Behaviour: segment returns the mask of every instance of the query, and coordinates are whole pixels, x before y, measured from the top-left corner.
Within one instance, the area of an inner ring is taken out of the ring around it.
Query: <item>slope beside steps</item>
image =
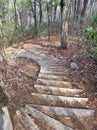
[[[33,92],[31,94],[32,98],[36,101],[32,104],[27,104],[23,107],[21,108],[17,111],[17,115],[22,123],[25,127],[26,129],[29,128],[28,130],[77,130],[87,130],[88,122],[89,118],[90,120],[94,117],[95,111],[93,110],[89,110],[87,105],[88,101],[88,97],[85,97],[84,94],[85,93],[82,89],[80,84],[73,82],[66,76],[68,73],[66,69],[64,67],[65,62],[51,55],[46,54],[42,52],[22,50],[18,50],[14,53],[14,57],[24,57],[33,59],[37,61],[40,66],[40,72],[37,79],[36,83],[33,88]],[[10,123],[10,129],[7,130],[12,130],[12,126]],[[88,130],[92,129],[90,126]],[[91,127],[91,122],[90,125]],[[3,129],[6,130],[8,129]]]

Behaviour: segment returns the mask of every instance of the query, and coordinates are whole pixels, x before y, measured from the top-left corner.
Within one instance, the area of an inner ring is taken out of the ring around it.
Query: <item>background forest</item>
[[[61,38],[66,37],[60,40],[63,41],[63,45],[65,41],[66,43],[66,38],[69,32],[69,35],[85,35],[84,33],[87,28],[91,26],[95,28],[95,24],[94,19],[97,23],[97,1],[95,0],[66,0],[65,6],[64,4],[64,0],[16,0],[1,0],[0,3],[0,44],[1,48],[9,44],[11,45],[13,43],[18,42],[27,38],[31,37],[35,38],[36,37],[45,36],[49,35],[48,36],[49,41],[50,39],[51,34],[55,35],[56,34],[61,34]],[[64,44],[63,47],[64,49]]]

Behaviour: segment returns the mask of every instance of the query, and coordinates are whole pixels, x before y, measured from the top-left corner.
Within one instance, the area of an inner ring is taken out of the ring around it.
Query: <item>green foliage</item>
[[[86,39],[89,40],[93,40],[97,42],[97,28],[95,31],[93,27],[88,27],[86,30]]]
[[[29,26],[21,25],[23,26],[19,25],[17,25],[17,29],[15,32],[14,27],[14,23],[9,23],[11,24],[3,24],[3,27],[1,23],[0,28],[0,48],[3,48],[4,46],[13,45],[11,44],[19,42],[23,40],[24,40],[24,39],[32,36],[32,34],[31,30],[32,32],[31,28],[33,27]]]
[[[93,22],[97,24],[97,14],[95,12],[92,17],[93,21]]]
[[[86,31],[86,39],[92,41],[93,43],[94,44],[91,43],[93,46],[92,50],[91,48],[89,52],[92,56],[92,57],[96,64],[97,64],[97,47],[96,49],[97,45],[97,27],[96,29],[97,25],[97,14],[93,14],[93,18],[92,16],[93,22],[93,26],[87,28]],[[96,25],[96,26],[95,27],[95,25]]]
[[[57,6],[60,2],[60,0],[54,0],[54,2]]]
[[[96,42],[97,44],[97,28],[94,33],[94,39]]]
[[[93,27],[88,27],[86,30],[86,39],[89,40],[93,39],[94,37],[94,31]]]
[[[97,55],[97,50],[95,49],[91,49],[90,52],[90,54]]]
[[[93,46],[96,47],[97,47],[97,43],[94,43]]]

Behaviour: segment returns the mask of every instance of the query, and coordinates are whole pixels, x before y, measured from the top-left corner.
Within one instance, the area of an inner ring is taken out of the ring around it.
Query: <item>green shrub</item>
[[[91,49],[90,52],[90,54],[95,55],[97,55],[97,50],[95,49]]]
[[[86,30],[86,39],[88,40],[92,40],[93,42],[93,47],[95,48],[91,49],[90,49],[89,53],[93,56],[92,57],[97,64],[97,49],[94,47],[97,47],[97,29],[95,29],[92,27],[88,27]],[[95,17],[94,21],[95,19],[95,23],[97,19]],[[92,44],[92,43],[91,42],[91,44]]]
[[[93,27],[88,27],[86,30],[86,39],[89,40],[93,39],[94,37],[94,31]]]
[[[93,22],[97,24],[97,14],[95,12],[92,17],[93,21]]]
[[[94,33],[94,39],[96,42],[97,44],[97,29]]]

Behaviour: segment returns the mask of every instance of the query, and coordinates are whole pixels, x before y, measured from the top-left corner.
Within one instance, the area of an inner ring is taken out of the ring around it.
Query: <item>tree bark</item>
[[[81,13],[81,21],[83,21],[84,16],[87,8],[88,0],[84,0],[83,5],[83,7]]]
[[[55,24],[56,19],[56,15],[57,9],[57,5],[54,5],[54,17],[53,21]]]
[[[67,42],[68,28],[68,20],[67,11],[68,5],[68,1],[64,0],[61,0],[60,6],[61,8],[61,48],[63,49],[67,49]]]
[[[77,20],[78,19],[80,14],[80,8],[81,0],[77,0],[77,4],[76,15]]]
[[[36,5],[36,0],[34,0],[34,13],[33,11],[34,19],[34,37],[37,37],[38,35],[38,31],[37,18],[37,14],[36,10],[37,12]]]
[[[52,4],[53,0],[52,0],[48,3],[47,4],[47,10],[48,22],[48,40],[50,40],[51,34],[51,27],[52,15]]]
[[[76,11],[77,7],[76,9],[77,5],[77,0],[75,0],[74,3],[74,18],[76,18]]]
[[[43,18],[42,9],[42,0],[39,0],[39,5],[40,11],[39,15],[40,14],[39,24],[43,23],[42,22],[42,16]]]
[[[14,16],[15,28],[15,32],[17,30],[18,20],[16,8],[16,0],[14,0]]]

